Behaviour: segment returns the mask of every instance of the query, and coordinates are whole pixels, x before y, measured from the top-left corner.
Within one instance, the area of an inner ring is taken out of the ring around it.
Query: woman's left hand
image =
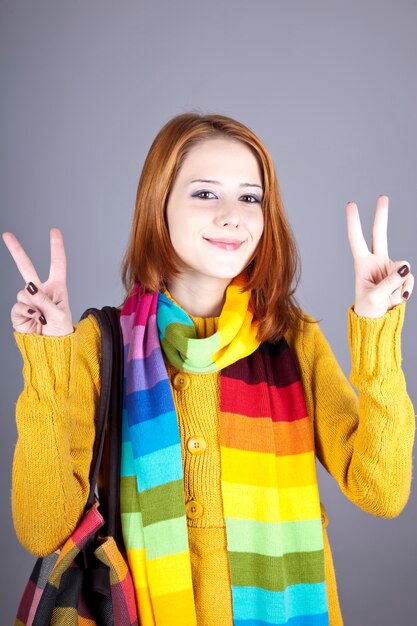
[[[370,252],[363,235],[357,205],[353,202],[347,203],[347,216],[348,236],[354,260],[355,278],[355,299],[354,310],[357,315],[365,317],[375,318],[383,316],[386,312],[410,297],[413,289],[414,278],[411,272],[410,264],[406,261],[392,261],[388,255],[387,229],[388,219],[388,208],[389,198],[383,195],[378,198],[373,227],[373,235],[372,252]]]

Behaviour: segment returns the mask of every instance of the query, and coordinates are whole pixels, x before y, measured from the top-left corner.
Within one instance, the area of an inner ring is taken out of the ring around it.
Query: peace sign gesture
[[[26,284],[26,288],[18,292],[16,304],[11,308],[11,319],[14,330],[21,333],[34,333],[51,336],[62,336],[70,334],[74,331],[71,314],[69,307],[66,280],[66,258],[63,240],[61,232],[58,228],[52,228],[50,232],[51,262],[48,280],[42,283],[29,257],[13,233],[9,232],[3,232],[2,237],[14,260]]]
[[[355,298],[354,311],[361,316],[375,318],[383,316],[386,312],[411,296],[414,283],[414,278],[410,271],[410,264],[406,261],[392,261],[388,255],[387,231],[388,217],[388,206],[389,200],[387,196],[380,196],[377,201],[373,231],[372,253],[368,248],[363,235],[357,205],[353,202],[347,203],[347,218],[348,236],[354,260],[355,278]]]

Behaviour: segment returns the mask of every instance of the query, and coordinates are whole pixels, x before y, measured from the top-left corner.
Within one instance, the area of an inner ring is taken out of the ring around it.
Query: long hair
[[[294,294],[300,278],[300,258],[297,246],[286,216],[272,159],[261,141],[248,127],[229,117],[216,114],[203,114],[188,112],[174,117],[165,124],[155,138],[146,157],[139,181],[136,198],[136,204],[129,241],[121,265],[121,278],[126,291],[126,297],[132,292],[136,282],[140,283],[144,293],[156,292],[164,288],[168,279],[179,275],[186,266],[171,244],[166,217],[167,200],[173,183],[190,148],[202,140],[219,137],[224,137],[241,141],[249,147],[259,163],[264,191],[262,202],[264,229],[254,257],[245,268],[249,279],[246,288],[251,290],[251,305],[259,324],[258,338],[262,341],[276,342],[289,329],[299,329],[300,320],[309,321],[296,302]]]

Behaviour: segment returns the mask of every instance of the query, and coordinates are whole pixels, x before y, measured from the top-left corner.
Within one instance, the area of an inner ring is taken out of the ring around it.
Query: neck
[[[188,277],[181,276],[167,281],[167,288],[171,295],[186,313],[189,315],[203,318],[220,316],[224,304],[226,288],[232,279],[220,279],[208,277],[206,281],[198,280],[198,282],[194,281]]]

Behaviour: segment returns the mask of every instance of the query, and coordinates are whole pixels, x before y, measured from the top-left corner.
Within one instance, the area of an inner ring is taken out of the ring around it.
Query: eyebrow
[[[223,184],[219,181],[206,179],[196,179],[189,182],[191,183],[196,183],[194,182],[211,183],[221,185]],[[257,187],[261,189],[262,191],[263,187],[257,184],[243,183],[238,186],[240,187]]]

